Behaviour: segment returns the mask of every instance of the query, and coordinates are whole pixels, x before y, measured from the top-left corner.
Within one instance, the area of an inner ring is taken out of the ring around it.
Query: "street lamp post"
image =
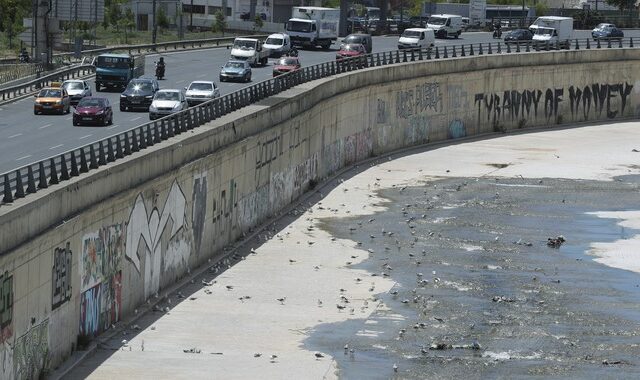
[[[152,44],[156,45],[157,33],[157,29],[156,10],[156,0],[153,0],[152,5],[153,24],[152,29]]]

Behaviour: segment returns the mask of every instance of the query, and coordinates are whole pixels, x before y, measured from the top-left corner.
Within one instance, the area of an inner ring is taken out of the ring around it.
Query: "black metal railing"
[[[575,40],[563,46],[559,44],[543,45],[530,42],[506,45],[502,42],[457,45],[417,50],[389,51],[308,66],[295,71],[262,81],[194,107],[136,127],[84,146],[10,171],[0,175],[3,192],[2,203],[9,203],[28,194],[69,179],[125,157],[195,128],[220,117],[306,82],[356,70],[408,62],[437,60],[450,58],[551,50],[574,49],[633,48],[635,43],[631,38],[619,41],[593,42],[586,40]]]

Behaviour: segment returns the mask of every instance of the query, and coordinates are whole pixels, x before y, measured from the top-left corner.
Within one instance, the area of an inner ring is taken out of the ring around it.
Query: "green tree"
[[[264,23],[260,15],[256,15],[254,19],[254,26],[253,24],[254,31],[260,31],[264,24]]]
[[[535,15],[536,17],[545,16],[548,12],[548,8],[546,4],[540,2],[535,4]]]
[[[637,0],[606,0],[606,3],[611,5],[616,6],[622,11],[626,10],[630,10],[634,9],[636,1]]]
[[[157,15],[158,19],[157,24],[160,29],[161,32],[169,28],[169,19],[165,12],[164,8],[160,7]]]
[[[124,31],[124,43],[127,44],[128,42],[128,37],[127,32],[131,30],[135,27],[135,18],[133,13],[131,9],[127,8],[125,12],[123,17],[118,21],[118,27],[123,29]]]
[[[213,27],[214,31],[219,32],[221,32],[223,37],[227,26],[226,18],[223,13],[220,10],[215,13],[215,19]]]

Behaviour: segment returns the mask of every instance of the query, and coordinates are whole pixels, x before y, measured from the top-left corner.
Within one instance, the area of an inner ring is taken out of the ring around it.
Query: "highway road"
[[[119,92],[96,92],[94,81],[90,80],[94,95],[107,97],[114,106],[114,124],[107,127],[73,127],[72,122],[72,115],[33,115],[33,98],[29,97],[0,107],[0,174],[31,163],[36,162],[91,143],[111,135],[129,130],[148,121],[148,112],[119,112]],[[193,80],[213,80],[218,83],[222,95],[232,92],[248,85],[244,83],[219,83],[218,76],[220,68],[229,59],[229,50],[223,48],[162,54],[167,64],[166,79],[160,81],[160,88],[181,88],[187,86]],[[300,57],[303,67],[335,59],[338,44],[334,44],[330,50],[300,50]],[[475,43],[498,42],[485,32],[464,32],[460,39],[436,40],[436,46],[454,45]],[[374,37],[373,52],[396,50],[398,37],[394,36]],[[253,84],[271,77],[274,60],[270,60],[266,66],[253,68]],[[145,76],[152,76],[157,55],[148,55],[146,61]],[[589,38],[589,31],[576,31],[575,38]],[[640,37],[640,30],[625,31],[625,36]]]

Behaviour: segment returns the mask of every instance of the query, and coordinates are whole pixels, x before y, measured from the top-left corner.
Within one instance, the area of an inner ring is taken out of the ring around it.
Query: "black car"
[[[527,29],[516,29],[506,33],[503,38],[505,43],[519,43],[524,42],[531,41],[533,37],[533,33]]]
[[[160,89],[157,80],[149,78],[138,78],[130,81],[125,90],[120,97],[120,111],[136,110],[142,110],[147,111],[153,100],[154,95]]]
[[[624,35],[623,31],[612,24],[599,24],[596,28],[592,30],[592,36],[594,40],[610,40],[623,39]]]

